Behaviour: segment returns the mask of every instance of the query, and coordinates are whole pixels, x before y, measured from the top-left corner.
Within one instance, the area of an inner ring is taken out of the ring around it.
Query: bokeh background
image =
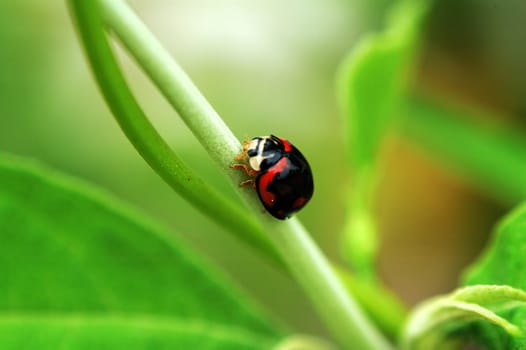
[[[299,216],[326,253],[337,260],[345,203],[342,189],[348,178],[344,168],[342,123],[335,95],[335,76],[340,62],[362,33],[380,28],[388,1],[344,0],[307,1],[251,0],[193,0],[155,1],[135,0],[130,3],[183,67],[239,138],[274,133],[292,140],[309,159],[315,175],[316,195]],[[187,204],[167,187],[137,154],[113,120],[91,76],[63,1],[0,1],[0,151],[32,158],[109,190],[113,195],[139,208],[181,236],[218,265],[259,301],[302,332],[325,333],[298,286]],[[501,203],[471,186],[469,182],[413,143],[390,134],[382,160],[384,172],[377,200],[377,212],[382,236],[379,269],[382,279],[409,305],[456,287],[461,270],[479,254],[498,218],[510,209],[512,203]],[[423,43],[412,84],[414,90],[499,115],[497,122],[525,127],[526,101],[526,2],[519,0],[436,0],[426,24]],[[125,73],[143,106],[161,132],[182,157],[219,189],[230,194],[232,190],[185,126],[134,64],[119,50]]]

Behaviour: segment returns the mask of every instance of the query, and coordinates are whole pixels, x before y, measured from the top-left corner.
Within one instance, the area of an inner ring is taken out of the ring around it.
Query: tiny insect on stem
[[[250,186],[255,189],[256,187],[256,183],[254,179],[249,179],[244,181],[243,181],[238,185],[241,187]]]
[[[253,177],[257,175],[258,173],[258,171],[251,169],[248,165],[239,163],[235,163],[237,164],[232,164],[230,167],[233,169],[242,169],[248,176]]]

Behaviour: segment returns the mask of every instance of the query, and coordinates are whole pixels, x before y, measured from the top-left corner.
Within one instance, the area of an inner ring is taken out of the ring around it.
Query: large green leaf
[[[187,320],[190,326],[196,322],[213,327],[241,329],[272,341],[282,334],[262,313],[219,272],[192,252],[180,241],[133,210],[111,198],[106,194],[85,184],[34,164],[28,165],[17,160],[0,158],[0,315],[14,316],[15,320],[2,317],[2,327],[15,327],[21,339],[27,336],[30,328],[47,327],[47,316],[59,314],[73,314],[80,319],[80,334],[92,324],[83,318],[97,314],[102,319],[98,328],[118,329],[114,336],[139,326],[127,323],[126,317],[118,324],[103,317],[117,314],[133,316],[133,320],[144,318],[144,322],[158,322],[158,318],[176,318],[178,324],[168,326],[177,328]],[[29,323],[25,329],[15,318],[27,314],[43,317]],[[71,325],[62,318],[48,327],[62,328],[66,332]],[[156,338],[168,332],[164,328],[151,334]],[[0,331],[0,340],[4,341],[10,332]],[[226,339],[237,335],[225,334]]]
[[[271,348],[274,343],[271,338],[231,327],[224,327],[198,320],[193,322],[184,322],[173,319],[163,319],[104,317],[98,317],[58,316],[41,318],[37,317],[0,317],[0,349],[70,349],[81,350],[85,349],[110,350],[124,349],[128,350],[145,349],[159,350],[166,349],[198,349],[202,350],[217,349],[239,350],[244,349],[249,350],[258,349],[265,350]]]
[[[464,280],[466,285],[483,284],[492,284],[507,285],[524,290],[526,291],[526,205],[522,205],[506,217],[498,226],[493,240],[480,258],[469,270],[466,275]]]
[[[526,291],[526,205],[522,205],[511,213],[499,224],[493,240],[481,257],[467,272],[464,279],[466,285],[488,284],[497,285],[505,285]],[[503,332],[490,327],[486,324],[480,324],[475,328],[480,337],[484,336],[487,342],[491,345],[490,349],[526,349],[526,341],[522,338],[517,339],[508,337]],[[526,331],[526,305],[521,304],[514,307],[505,309],[500,315],[521,329],[523,336]],[[513,300],[508,300],[508,304],[513,303]]]
[[[468,287],[461,288],[449,295],[436,297],[421,304],[412,312],[404,329],[402,349],[459,349],[469,343],[478,348],[489,350],[526,350],[526,258],[526,204],[514,211],[499,224],[493,240],[481,257],[469,270],[464,277],[464,282]]]
[[[526,303],[526,292],[509,286],[483,285],[477,285],[458,289],[449,295],[436,297],[426,301],[416,307],[411,314],[404,329],[401,346],[403,350],[452,349],[465,348],[458,345],[464,344],[470,340],[475,341],[486,349],[508,349],[507,344],[520,341],[522,337],[522,329],[508,320],[510,313],[515,312]]]

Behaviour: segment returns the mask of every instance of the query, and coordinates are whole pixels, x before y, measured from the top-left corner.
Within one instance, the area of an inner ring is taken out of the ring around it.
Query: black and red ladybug
[[[255,137],[243,144],[243,153],[235,159],[239,160],[248,157],[250,168],[244,164],[233,164],[232,168],[240,168],[254,178],[241,182],[241,186],[252,184],[256,189],[259,197],[266,210],[273,216],[282,220],[289,218],[291,214],[303,208],[312,196],[314,187],[312,173],[308,162],[298,149],[285,139],[272,135],[268,136]]]

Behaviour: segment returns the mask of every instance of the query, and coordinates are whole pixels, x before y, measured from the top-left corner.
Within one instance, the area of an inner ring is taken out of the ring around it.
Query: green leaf
[[[347,123],[349,144],[348,157],[353,167],[360,168],[374,163],[384,132],[396,115],[395,111],[405,90],[410,67],[417,48],[421,26],[428,1],[400,1],[392,7],[386,22],[386,29],[380,33],[372,33],[365,36],[357,43],[343,63],[339,78],[339,92]]]
[[[517,343],[523,340],[523,333],[520,328],[511,321],[515,318],[506,317],[521,309],[526,305],[526,292],[507,286],[479,285],[462,288],[448,295],[437,297],[427,301],[416,307],[410,316],[404,330],[402,340],[402,349],[406,350],[431,349],[442,348],[453,339],[459,340],[469,338],[475,339],[476,329],[480,328],[485,329],[485,340],[477,339],[480,345],[498,344],[495,337],[507,336],[507,341]],[[496,334],[491,339],[487,339],[487,334]]]
[[[484,253],[467,271],[464,278],[464,284],[473,286],[482,284],[503,285],[520,290],[524,296],[526,288],[526,262],[524,258],[526,250],[526,205],[522,205],[506,217],[498,226],[492,241]],[[523,300],[518,304],[518,296],[506,295],[499,301],[500,307],[497,311],[500,316],[518,328],[522,333],[520,338],[510,337],[504,332],[497,330],[485,323],[477,323],[468,335],[480,343],[489,344],[489,349],[526,349],[526,342],[524,338],[524,333],[526,329],[526,307]],[[487,303],[489,293],[485,293],[477,299],[486,298]]]
[[[82,319],[94,314],[110,316],[118,314],[135,317],[139,315],[154,319],[172,317],[181,322],[201,322],[206,325],[240,329],[274,341],[283,333],[217,270],[196,255],[172,234],[154,224],[140,214],[111,198],[102,191],[35,164],[27,164],[11,158],[0,158],[0,277],[0,314],[17,317],[29,314],[43,318],[33,325],[45,324],[46,317],[58,314],[72,314]],[[7,333],[0,331],[0,339],[6,339]],[[120,325],[124,333],[127,326]],[[102,320],[111,323],[111,318]],[[21,337],[28,333],[20,332]]]
[[[492,241],[478,260],[468,269],[463,279],[466,285],[490,284],[506,285],[524,291],[526,290],[526,262],[524,258],[526,250],[526,205],[523,204],[507,216],[498,226]],[[501,332],[496,331],[483,324],[479,324],[473,333],[478,338],[486,337],[488,343],[493,344],[491,349],[526,349],[526,343],[523,338],[511,339]],[[513,308],[503,310],[499,314],[520,329],[524,335],[526,331],[526,306],[522,304]],[[511,297],[507,299],[509,303],[515,301]]]
[[[526,140],[524,136],[524,131],[507,125],[499,124],[494,121],[506,119],[501,117],[492,117],[465,107],[433,102],[421,97],[413,97],[408,105],[408,123],[404,123],[404,130],[407,135],[430,152],[434,156],[439,158],[451,168],[487,193],[507,204],[515,204],[526,199],[526,182],[521,174],[526,174]]]
[[[464,279],[465,285],[486,284],[492,284],[507,285],[524,290],[526,289],[526,204],[523,204],[509,214],[498,226],[493,239],[482,255],[467,272]]]
[[[143,318],[106,316],[100,317],[58,316],[43,317],[25,316],[18,317],[6,316],[0,316],[0,349],[37,349],[41,350],[54,349],[68,349],[81,350],[85,349],[110,350],[124,349],[128,350],[151,349],[159,350],[166,349],[198,349],[203,350],[218,349],[239,350],[244,349],[248,350],[257,349],[265,350],[270,348],[276,343],[272,339],[240,329],[212,324],[199,320],[190,322],[173,319]]]
[[[376,181],[377,156],[384,134],[397,115],[397,108],[404,93],[412,62],[417,49],[424,15],[430,2],[406,0],[397,2],[392,8],[387,19],[386,28],[382,33],[369,34],[359,41],[344,62],[339,77],[338,91],[346,120],[346,127],[348,144],[347,149],[349,164],[353,174],[353,180],[348,217],[343,236],[343,255],[351,264],[359,275],[367,279],[374,279],[374,261],[377,249],[376,229],[371,211],[371,203]]]
[[[467,339],[488,349],[526,349],[524,334],[526,330],[526,297],[525,286],[526,286],[524,253],[526,248],[526,206],[522,206],[509,215],[499,226],[494,240],[482,257],[470,270],[464,280],[466,284],[471,286],[459,290],[444,298],[429,302],[415,311],[407,328],[405,337],[413,341],[421,339],[434,342],[443,340],[443,337],[456,335],[460,339]]]

